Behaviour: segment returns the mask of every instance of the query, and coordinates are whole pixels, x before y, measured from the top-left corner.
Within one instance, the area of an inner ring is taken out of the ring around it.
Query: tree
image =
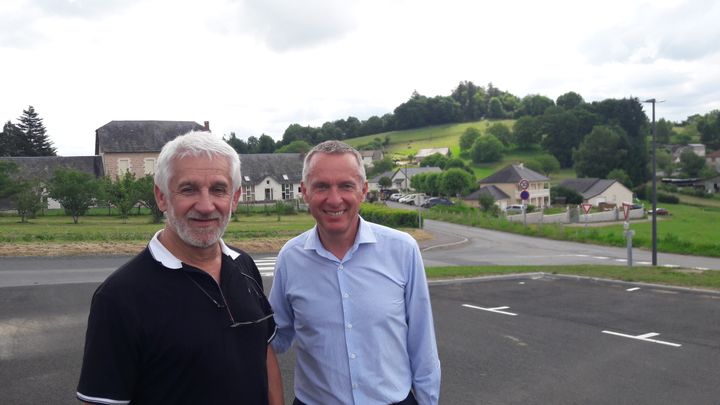
[[[622,164],[628,155],[628,148],[626,136],[623,130],[619,127],[597,126],[585,138],[577,150],[573,151],[574,168],[578,177],[590,177],[605,178],[613,169],[622,168]]]
[[[486,133],[491,135],[498,139],[498,140],[502,142],[503,146],[507,147],[510,145],[512,136],[511,130],[505,125],[501,123],[495,123],[486,128]]]
[[[459,168],[468,171],[469,173],[473,173],[472,169],[468,167],[463,159],[457,157],[448,158],[443,168],[445,170],[447,170],[451,168]]]
[[[682,172],[684,176],[689,177],[698,177],[701,171],[705,167],[706,163],[704,158],[695,154],[691,149],[687,149],[680,154],[680,160],[679,165]]]
[[[720,150],[720,110],[714,110],[703,117],[697,124],[697,128],[700,133],[700,140],[711,150]]]
[[[14,162],[0,161],[0,198],[7,198],[12,196],[20,190],[20,184],[14,179],[14,175],[19,171],[18,167]]]
[[[476,140],[471,151],[471,156],[474,163],[485,163],[500,161],[504,152],[504,148],[501,142],[491,135],[484,135]]]
[[[671,143],[671,138],[675,133],[673,127],[673,123],[662,118],[656,122],[656,141],[660,144],[667,144]]]
[[[619,169],[614,169],[609,172],[606,179],[610,179],[618,181],[629,189],[633,188],[632,182],[630,178],[624,170],[617,168]]]
[[[49,193],[50,197],[60,202],[66,213],[72,217],[74,224],[78,223],[79,216],[84,215],[93,202],[97,186],[97,182],[91,175],[87,173],[69,169],[60,168],[55,171],[49,183]]]
[[[576,115],[573,111],[568,111],[555,108],[549,110],[540,118],[544,135],[542,142],[542,147],[557,158],[563,168],[572,167],[573,163],[573,156],[572,152],[574,148],[578,147],[585,133],[583,133]]]
[[[663,172],[665,176],[669,177],[672,176],[675,169],[675,165],[671,155],[668,151],[664,149],[658,148],[656,151],[656,166],[658,170]],[[650,163],[648,166],[648,171],[651,172],[653,171]]]
[[[461,169],[453,168],[442,173],[440,185],[440,192],[445,195],[450,196],[458,196],[465,193],[474,186],[475,182],[474,176]]]
[[[426,193],[427,191],[425,186],[425,182],[427,175],[427,173],[419,173],[411,177],[410,182],[410,187],[413,189],[417,190],[417,191]]]
[[[56,156],[56,150],[53,146],[47,134],[42,120],[32,106],[29,106],[27,110],[23,110],[23,114],[18,118],[19,122],[18,126],[28,144],[29,149],[23,151],[23,156]]]
[[[471,149],[473,144],[477,138],[481,136],[480,130],[475,127],[468,127],[461,136],[459,140],[459,146],[462,151],[466,151]]]
[[[20,215],[22,223],[26,223],[28,218],[33,218],[46,206],[46,202],[44,199],[43,187],[38,180],[30,180],[21,183],[20,191],[13,195],[12,199],[19,215]]]
[[[387,189],[392,185],[392,181],[390,177],[384,176],[382,176],[379,180],[378,182],[381,188],[383,189]]]
[[[436,173],[427,173],[425,179],[424,184],[426,191],[426,193],[432,196],[436,196],[440,194],[440,186],[442,179],[443,173],[439,173],[435,172]]]
[[[439,153],[435,153],[431,155],[424,158],[420,163],[420,167],[438,167],[442,169],[444,168],[448,160],[448,158]]]
[[[8,120],[3,127],[3,129],[0,133],[0,156],[24,156],[24,150],[29,149],[29,147],[23,144],[27,144],[27,143],[20,129],[15,125]]]
[[[138,186],[135,179],[135,174],[131,172],[127,172],[121,176],[112,184],[111,193],[111,202],[118,210],[121,218],[125,223],[131,210],[139,201],[140,194]]]
[[[160,223],[163,217],[163,213],[158,206],[155,198],[154,189],[154,180],[153,175],[146,175],[136,181],[138,202],[150,210],[152,218],[152,223]]]
[[[394,161],[388,156],[384,157],[384,158],[374,162],[372,167],[368,174],[370,176],[372,176],[390,171],[395,167]]]
[[[259,137],[258,144],[258,153],[273,153],[275,150],[275,142],[271,136],[263,134]]]
[[[520,116],[528,115],[531,116],[540,116],[544,114],[547,108],[552,107],[555,105],[554,101],[548,97],[536,94],[537,95],[527,95],[522,99],[521,106],[518,111],[517,115]]]
[[[295,140],[288,144],[283,146],[275,150],[275,153],[305,153],[312,149],[312,145],[303,140]]]
[[[249,148],[248,144],[244,140],[237,138],[235,133],[231,131],[229,137],[222,137],[238,154],[245,154],[249,153]]]
[[[555,186],[550,189],[550,196],[552,201],[557,201],[558,197],[564,198],[566,204],[580,204],[583,202],[583,198],[581,194],[574,190],[563,186]]]
[[[499,97],[492,97],[489,102],[488,105],[487,118],[492,119],[501,119],[506,117],[506,113],[503,107],[502,102]]]
[[[583,98],[577,93],[570,91],[558,97],[556,101],[556,105],[561,108],[566,109],[572,109],[585,103],[584,102]]]
[[[513,137],[518,148],[525,150],[531,149],[540,143],[542,136],[542,128],[539,119],[531,116],[523,116],[517,119],[513,127]]]
[[[497,206],[495,203],[495,198],[491,194],[487,193],[481,192],[478,198],[479,205],[482,211],[486,213],[491,212],[495,210]]]
[[[558,161],[554,156],[550,155],[540,155],[531,160],[524,163],[526,167],[543,174],[547,176],[560,170],[560,165]]]

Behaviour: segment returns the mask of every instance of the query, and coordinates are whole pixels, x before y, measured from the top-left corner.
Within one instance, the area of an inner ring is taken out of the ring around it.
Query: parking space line
[[[627,289],[625,290],[629,292],[633,292],[641,289],[639,287],[636,287]]]
[[[503,311],[501,311],[501,310],[510,308],[507,306],[498,307],[492,308],[485,308],[477,306],[466,304],[461,305],[468,308],[476,309],[502,314],[513,316],[517,316],[517,314],[509,312]]]
[[[666,345],[674,347],[680,347],[683,345],[664,341],[653,339],[649,339],[660,334],[653,332],[635,336],[604,330],[603,329],[602,333],[614,335],[627,338],[639,340]]]

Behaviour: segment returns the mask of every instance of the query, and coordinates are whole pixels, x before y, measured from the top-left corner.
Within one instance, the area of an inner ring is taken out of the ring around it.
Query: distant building
[[[301,198],[300,188],[304,155],[297,153],[273,153],[269,154],[243,154],[239,155],[241,163],[242,189],[242,202],[254,202],[287,201]]]
[[[423,159],[437,153],[443,156],[447,157],[450,153],[449,148],[445,147],[440,148],[433,148],[421,149],[415,154],[414,161],[419,164]]]
[[[615,180],[592,178],[577,178],[575,179],[567,179],[563,181],[558,185],[575,191],[582,195],[584,201],[598,207],[601,203],[614,204],[620,207],[623,202],[633,203],[633,193],[621,183]]]
[[[698,156],[705,158],[706,154],[706,148],[704,144],[690,144],[686,145],[671,145],[670,150],[672,156],[672,160],[675,164],[680,162],[680,157],[685,150],[690,150]]]
[[[510,205],[511,197],[498,187],[494,185],[487,186],[484,186],[470,194],[462,198],[467,204],[475,207],[479,207],[480,196],[487,195],[493,198],[495,202],[495,204],[499,206],[501,210],[505,210]]]
[[[521,180],[528,180],[528,186],[529,198],[526,200],[528,204],[538,207],[545,207],[550,205],[550,189],[549,178],[530,169],[524,167],[523,163],[508,166],[479,181],[481,188],[492,186],[495,188],[487,189],[491,195],[502,197],[495,202],[503,209],[508,205],[523,204],[524,202],[521,196],[522,189],[519,184]],[[509,198],[503,198],[504,194]]]
[[[713,168],[718,172],[720,172],[720,150],[718,150],[706,155],[706,162],[708,166]]]
[[[128,172],[134,173],[137,179],[149,174],[154,174],[158,155],[164,145],[178,136],[185,134],[191,131],[209,131],[209,122],[205,121],[204,126],[191,121],[112,121],[96,130],[95,149],[95,154],[102,157],[105,174],[114,179]]]
[[[384,155],[382,150],[364,150],[360,152],[362,156],[363,164],[368,167],[373,167],[375,162],[383,159]]]

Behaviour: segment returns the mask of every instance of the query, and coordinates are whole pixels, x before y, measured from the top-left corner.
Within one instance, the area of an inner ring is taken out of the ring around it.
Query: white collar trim
[[[167,268],[174,269],[178,269],[182,268],[182,261],[176,257],[159,241],[158,237],[163,230],[158,230],[149,243],[148,247],[153,258]],[[221,238],[220,243],[222,253],[234,260],[241,255],[240,253],[228,247]]]

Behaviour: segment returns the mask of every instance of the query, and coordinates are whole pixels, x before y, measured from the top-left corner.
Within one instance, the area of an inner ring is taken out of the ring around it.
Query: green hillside
[[[408,156],[416,154],[420,149],[446,147],[450,148],[453,156],[460,157],[459,138],[467,128],[474,127],[483,132],[491,125],[495,123],[501,123],[512,129],[515,120],[482,120],[478,121],[426,127],[415,129],[399,131],[394,131],[354,138],[345,141],[355,147],[370,143],[377,138],[383,141],[388,137],[389,145],[385,147],[386,152],[391,154],[394,160],[405,160]],[[464,159],[473,170],[477,179],[481,179],[510,164],[514,164],[531,160],[540,155],[547,154],[540,149],[529,151],[511,149],[505,153],[503,159],[499,162],[484,164],[475,164],[469,159]],[[566,178],[572,178],[576,176],[572,169],[565,169],[551,175],[551,183],[556,183]]]

